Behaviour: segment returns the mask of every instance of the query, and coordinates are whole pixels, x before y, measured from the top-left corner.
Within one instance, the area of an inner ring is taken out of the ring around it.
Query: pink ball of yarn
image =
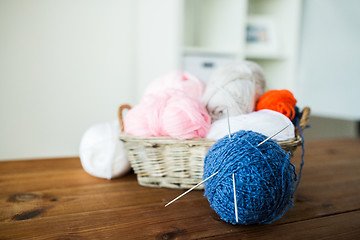
[[[211,126],[211,119],[205,107],[197,100],[192,98],[180,96],[175,95],[167,101],[167,105],[165,109],[162,117],[163,123],[163,130],[165,134],[174,138],[182,139],[182,140],[194,138],[205,138]]]
[[[163,92],[158,95],[148,95],[143,98],[143,101],[128,112],[124,119],[125,133],[130,135],[142,137],[168,136],[170,137],[184,140],[194,138],[205,138],[211,126],[211,119],[205,107],[201,104],[199,100],[187,96],[182,91],[170,91],[168,92]]]
[[[151,136],[151,134],[149,130],[149,125],[143,113],[147,110],[146,106],[140,104],[128,111],[128,112],[124,118],[124,132],[128,135],[130,135],[140,137],[144,137]]]
[[[179,71],[175,71],[162,76],[152,81],[147,88],[145,92],[144,96],[151,94],[158,94],[164,91],[172,90],[178,90],[183,91],[186,95],[197,99],[201,98],[204,92],[205,88],[205,83],[195,76],[187,72]]]
[[[142,102],[130,110],[129,110],[124,119],[124,132],[129,135],[140,137],[145,137],[162,136],[161,121],[161,116],[166,103],[167,95],[158,96],[156,95],[148,95],[143,98]]]

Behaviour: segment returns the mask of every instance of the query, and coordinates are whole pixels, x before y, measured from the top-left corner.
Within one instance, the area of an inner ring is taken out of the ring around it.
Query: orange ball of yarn
[[[270,90],[264,93],[260,98],[257,103],[256,108],[257,111],[263,109],[268,109],[279,112],[283,114],[289,118],[290,120],[294,119],[295,115],[295,106],[297,102],[292,93],[288,90],[283,89],[285,90]]]

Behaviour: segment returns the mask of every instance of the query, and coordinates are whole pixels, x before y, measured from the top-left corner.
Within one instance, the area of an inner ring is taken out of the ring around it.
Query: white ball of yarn
[[[114,121],[110,122],[96,124],[86,130],[81,140],[80,147],[80,157],[82,166],[87,173],[96,177],[110,179],[121,176],[130,170],[130,166],[123,144],[118,137],[121,131],[118,121]]]
[[[213,121],[226,117],[226,109],[229,109],[229,116],[234,116],[249,113],[255,110],[256,102],[260,96],[265,92],[265,79],[262,68],[256,63],[248,61],[244,61],[239,63],[235,63],[221,67],[215,72],[206,87],[202,100],[203,103],[206,107]]]
[[[255,112],[252,112],[248,114],[244,114],[236,116],[229,117],[230,129],[232,133],[242,130],[251,130],[262,134],[269,137],[284,127],[290,125],[277,135],[272,138],[278,141],[283,141],[291,139],[295,137],[295,131],[294,126],[288,117],[278,112],[266,109]],[[228,135],[228,123],[227,118],[223,118],[214,122],[213,123],[207,135],[207,139],[219,139],[227,135]]]

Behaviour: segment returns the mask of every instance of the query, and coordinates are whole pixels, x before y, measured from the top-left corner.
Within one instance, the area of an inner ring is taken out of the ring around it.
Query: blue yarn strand
[[[294,193],[295,195],[296,189],[297,191],[299,185],[301,181],[302,171],[304,163],[305,148],[304,146],[305,142],[305,138],[304,140],[302,129],[299,123],[299,121],[297,121],[297,126],[299,130],[300,136],[300,137],[302,141],[301,148],[302,146],[301,162],[299,172],[299,178],[297,180],[295,189]]]

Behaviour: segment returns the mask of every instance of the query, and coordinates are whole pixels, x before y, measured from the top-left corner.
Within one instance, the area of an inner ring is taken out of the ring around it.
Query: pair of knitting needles
[[[211,178],[218,174],[218,171],[213,174],[200,182],[182,194],[172,200],[165,205],[165,207],[169,206],[171,204],[188,193],[196,188]],[[237,203],[235,181],[235,177],[234,173],[232,174],[233,182],[234,201],[234,205],[236,221],[238,224],[238,220]],[[291,123],[288,124],[288,125],[284,127],[280,130],[274,134],[270,136],[258,144],[257,147],[261,146],[263,144],[270,139],[277,135],[283,131],[288,127],[289,127]],[[229,113],[227,108],[228,131],[229,139],[231,139],[230,123],[229,118]]]

